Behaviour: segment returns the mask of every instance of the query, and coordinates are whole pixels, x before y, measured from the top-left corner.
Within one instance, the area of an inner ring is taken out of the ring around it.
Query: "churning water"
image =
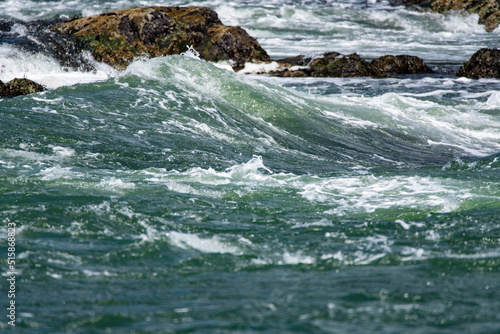
[[[155,1],[0,1],[0,19],[13,24],[0,37],[0,81],[24,76],[46,85],[49,91],[0,101],[0,240],[2,283],[0,330],[8,331],[8,222],[16,223],[16,331],[26,333],[496,333],[500,331],[500,80],[472,80],[448,75],[480,48],[498,46],[499,32],[487,33],[474,16],[419,13],[373,1]],[[442,73],[438,75],[380,79],[362,78],[280,78],[235,73],[188,55],[137,60],[122,73],[99,63],[92,72],[63,67],[49,55],[16,47],[16,39],[41,43],[22,22],[59,17],[95,14],[115,9],[173,4],[210,6],[226,25],[242,25],[274,58],[331,51],[360,54],[365,60],[388,54],[415,54]]]

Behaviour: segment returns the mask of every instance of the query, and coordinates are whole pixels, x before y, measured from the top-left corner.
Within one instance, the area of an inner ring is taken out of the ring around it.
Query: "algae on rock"
[[[31,94],[43,91],[45,90],[45,87],[31,80],[24,78],[16,78],[6,83],[0,82],[0,97],[13,97],[15,96]]]
[[[217,61],[226,60],[231,61],[235,69],[242,68],[247,61],[269,61],[270,59],[265,50],[260,47],[259,43],[242,28],[225,26],[220,21],[216,12],[206,7],[151,7],[113,11],[97,15],[75,19],[55,25],[53,29],[63,34],[71,36],[82,48],[90,51],[96,59],[123,70],[134,58],[143,56],[154,57],[183,53],[190,46],[200,53],[200,58],[211,61]]]

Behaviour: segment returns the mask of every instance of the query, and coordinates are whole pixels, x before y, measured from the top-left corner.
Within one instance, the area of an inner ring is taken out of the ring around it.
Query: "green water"
[[[500,328],[499,270],[500,266],[500,205],[499,116],[494,91],[483,95],[484,82],[471,83],[467,94],[459,88],[446,94],[431,94],[444,78],[421,86],[422,79],[405,79],[394,92],[394,79],[347,79],[342,86],[329,79],[291,82],[232,74],[201,61],[175,56],[134,63],[128,71],[105,81],[62,87],[39,94],[0,101],[0,214],[5,226],[1,228],[0,256],[5,280],[7,276],[7,222],[16,222],[16,325],[14,330],[2,315],[1,331],[31,333],[496,333]],[[1,300],[4,311],[10,301],[4,281]],[[339,95],[331,90],[341,89],[350,94]],[[420,89],[407,89],[403,86],[420,85]]]

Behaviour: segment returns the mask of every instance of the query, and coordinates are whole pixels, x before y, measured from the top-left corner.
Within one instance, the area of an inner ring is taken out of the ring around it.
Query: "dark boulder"
[[[399,55],[395,56],[391,55],[387,55],[375,59],[370,63],[372,70],[385,75],[412,74],[418,74],[433,73],[433,70],[426,65],[421,58],[416,56],[404,55]]]
[[[476,52],[459,70],[456,75],[474,79],[487,78],[500,78],[500,49],[488,49],[484,48]]]
[[[356,53],[347,56],[336,52],[328,52],[316,57],[310,57],[300,56],[278,60],[277,62],[283,67],[283,70],[273,73],[278,76],[289,77],[298,77],[302,76],[315,77],[358,77],[379,76],[379,74],[373,71],[369,63],[364,60]],[[298,66],[300,68],[293,69],[294,66]]]
[[[0,97],[13,97],[21,95],[26,95],[35,93],[40,92],[45,90],[45,87],[37,83],[25,78],[21,79],[16,78],[6,83],[0,82]]]
[[[233,67],[236,70],[242,69],[247,61],[271,61],[265,50],[261,47],[257,41],[246,32],[243,28],[239,27],[219,25],[214,25],[208,29],[208,38],[204,45],[199,47],[199,51],[203,58],[209,61],[231,60],[234,62]]]
[[[315,59],[310,63],[311,76],[316,77],[357,77],[378,76],[378,74],[373,72],[369,63],[362,59],[358,54],[354,53],[350,55],[341,55],[335,52],[324,53],[323,57]]]
[[[381,57],[374,60],[370,63],[364,60],[356,53],[347,56],[336,52],[328,52],[316,57],[308,57],[301,55],[283,59],[276,60],[281,67],[278,71],[271,73],[277,76],[286,77],[371,77],[380,78],[400,74],[418,74],[433,73],[433,71],[425,64],[421,58],[415,56],[403,55],[394,56],[390,55]]]
[[[151,57],[184,53],[191,46],[200,53],[202,59],[213,61],[230,60],[235,69],[243,68],[245,62],[258,61],[270,61],[269,57],[254,38],[249,35],[243,28],[224,26],[215,11],[205,7],[177,7],[151,7],[113,11],[97,15],[75,19],[53,26],[53,30],[65,35],[69,35],[82,49],[89,50],[98,61],[102,61],[122,70],[135,58],[145,55]]]

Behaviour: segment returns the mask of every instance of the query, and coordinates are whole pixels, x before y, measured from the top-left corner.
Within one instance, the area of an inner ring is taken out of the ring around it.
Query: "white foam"
[[[246,163],[241,164],[237,165],[231,167],[226,170],[227,175],[232,178],[246,178],[259,179],[263,176],[258,170],[263,170],[272,175],[272,171],[265,166],[264,166],[262,157],[258,156],[254,156],[251,160]]]
[[[330,203],[333,207],[327,212],[337,215],[343,215],[355,213],[372,213],[379,209],[406,208],[430,209],[437,212],[447,212],[459,209],[460,196],[471,196],[468,186],[459,181],[448,185],[446,181],[434,178],[413,176],[409,177],[397,176],[389,178],[369,175],[367,176],[347,177],[320,179],[316,182],[304,183],[302,190],[298,192],[306,199],[313,202]],[[409,227],[404,222],[403,227]]]
[[[485,252],[480,252],[472,254],[452,254],[450,253],[445,256],[446,258],[463,259],[479,259],[494,258],[498,259],[500,256],[500,249],[495,249],[497,250],[493,250]]]
[[[398,175],[390,177],[371,175],[364,170],[358,171],[355,175],[326,177],[312,176],[299,176],[288,173],[273,173],[265,166],[261,157],[255,157],[248,162],[233,166],[224,171],[217,171],[213,169],[193,168],[184,172],[160,170],[159,169],[142,171],[148,182],[157,182],[165,184],[171,191],[218,198],[223,198],[227,191],[242,196],[257,189],[263,189],[273,187],[280,189],[294,190],[306,200],[332,206],[325,213],[342,216],[362,213],[370,213],[383,209],[396,209],[401,208],[410,209],[429,210],[435,212],[448,212],[457,210],[470,199],[482,196],[479,190],[469,184],[467,180],[459,180],[428,177]],[[318,221],[305,223],[291,221],[292,228],[303,228],[329,226],[332,222],[326,218]],[[412,227],[422,227],[421,223],[407,222],[401,219],[395,222],[405,229]],[[232,184],[232,188],[206,187],[206,185],[217,185]]]
[[[16,78],[27,78],[45,86],[49,89],[54,89],[58,87],[84,83],[88,83],[107,80],[117,72],[109,66],[102,63],[94,62],[98,69],[94,72],[83,72],[62,67],[54,58],[38,53],[34,54],[23,51],[7,45],[0,45],[0,80],[6,82]]]
[[[317,261],[314,260],[316,259],[311,256],[303,255],[301,252],[291,253],[287,251],[285,252],[284,252],[282,260],[278,261],[278,264],[292,265],[303,264],[313,264]]]
[[[222,254],[227,253],[237,255],[242,254],[239,248],[235,246],[230,245],[220,240],[218,236],[210,237],[206,238],[202,238],[195,234],[184,233],[173,231],[167,233],[167,236],[174,245],[181,248],[188,249],[193,249],[199,251],[203,253],[220,253]]]
[[[352,253],[344,253],[341,251],[331,254],[325,254],[321,256],[321,260],[325,261],[329,261],[334,260],[339,263],[343,265],[349,265],[347,266],[356,265],[354,266],[368,265],[386,256],[388,254],[384,252],[380,253],[370,253],[358,250]]]
[[[489,96],[486,102],[484,103],[479,103],[478,106],[481,110],[487,110],[500,109],[500,91],[491,91],[483,94],[489,94]]]
[[[16,23],[16,24],[13,25],[11,29],[11,34],[17,35],[19,37],[25,37],[28,33],[28,29],[24,25]]]
[[[477,110],[471,109],[470,104],[466,103],[462,105],[449,106],[409,96],[393,93],[388,93],[374,98],[350,97],[351,100],[373,107],[373,111],[365,112],[364,117],[368,117],[378,123],[380,127],[387,127],[404,133],[408,133],[426,140],[430,145],[443,145],[458,148],[470,154],[483,156],[495,153],[500,149],[500,121],[495,117],[479,112],[483,105],[478,105]],[[486,108],[494,106],[497,97],[492,93],[491,102],[486,102]]]
[[[48,147],[52,148],[55,154],[60,157],[64,158],[73,156],[74,154],[75,156],[75,150],[70,148],[58,146],[50,145]]]
[[[479,14],[467,14],[455,12],[451,12],[444,16],[444,19],[440,22],[444,30],[450,32],[449,37],[453,37],[454,34],[461,33],[485,33],[485,27],[481,24],[479,24]]]
[[[280,65],[276,62],[274,61],[270,63],[248,63],[250,62],[245,63],[245,64],[244,68],[239,71],[238,72],[238,73],[243,74],[250,74],[267,73],[271,71],[275,71],[279,69]]]
[[[64,277],[60,274],[59,274],[47,271],[46,274],[46,275],[55,279],[61,279]]]
[[[235,191],[241,196],[252,191],[251,187],[246,187],[245,185],[265,184],[266,187],[282,186],[285,182],[279,178],[284,174],[277,175],[273,178],[273,173],[264,165],[261,156],[254,156],[250,161],[230,167],[223,171],[217,171],[211,168],[206,169],[198,167],[192,168],[184,172],[160,170],[144,170],[142,173],[147,176],[146,181],[162,183],[171,191],[185,194],[189,194],[205,196],[216,198],[222,198],[229,190],[225,190],[221,188],[206,187],[206,185],[212,185],[235,184],[243,187]]]
[[[295,224],[291,227],[292,229],[301,228],[320,227],[331,226],[333,225],[331,221],[327,219],[321,219],[321,220],[313,222],[307,223],[297,223]]]
[[[98,277],[103,276],[108,277],[115,276],[115,274],[111,273],[107,270],[101,271],[96,271],[87,269],[83,269],[82,272],[85,276],[90,277]]]
[[[235,139],[219,131],[213,127],[209,126],[208,124],[199,122],[193,119],[191,119],[188,124],[190,126],[193,128],[198,130],[204,134],[208,135],[216,139],[230,143],[235,142]]]
[[[0,157],[8,161],[2,161],[9,166],[18,165],[23,165],[27,163],[31,164],[31,166],[42,166],[46,165],[49,161],[55,162],[59,162],[64,161],[64,159],[71,156],[73,154],[66,155],[64,154],[72,153],[71,149],[61,148],[61,150],[57,152],[57,147],[54,155],[44,154],[30,151],[31,146],[21,144],[19,150],[15,149],[0,149]]]
[[[116,191],[131,190],[135,188],[135,184],[131,182],[126,182],[118,178],[114,177],[106,177],[99,182],[97,186],[99,188],[103,188],[101,189]]]
[[[57,166],[46,168],[42,170],[39,174],[42,176],[42,180],[46,181],[50,181],[60,179],[75,179],[80,178],[84,176],[82,173],[79,173],[74,171],[73,172],[71,167],[62,167],[58,165]]]
[[[411,247],[405,246],[401,251],[402,259],[400,260],[405,261],[409,261],[422,260],[426,258],[426,256],[424,256],[427,252],[422,248]]]
[[[200,55],[198,51],[191,45],[190,45],[185,52],[183,52],[179,55],[186,57],[195,59],[200,60]]]

